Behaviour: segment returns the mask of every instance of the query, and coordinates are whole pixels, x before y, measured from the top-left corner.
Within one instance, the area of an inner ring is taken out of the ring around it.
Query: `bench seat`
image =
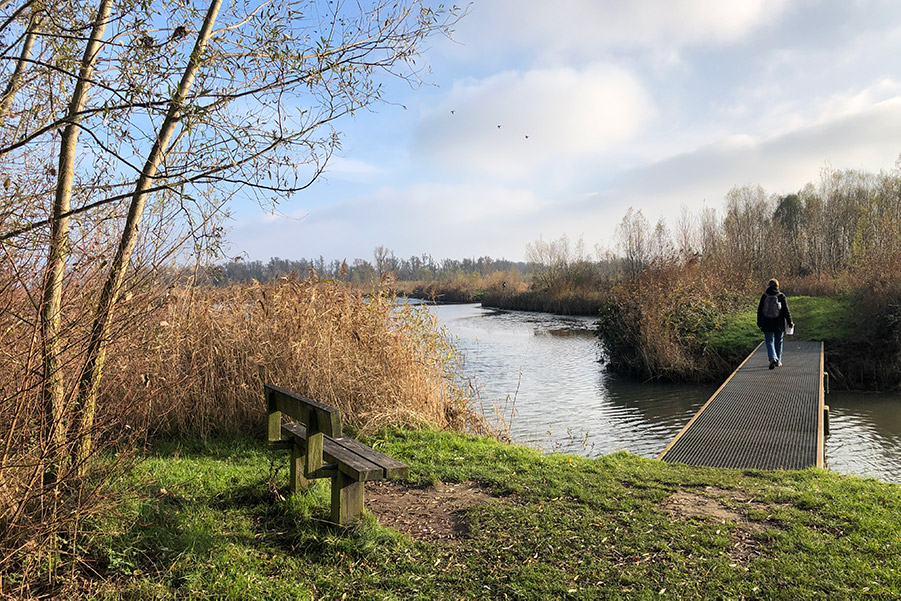
[[[336,466],[338,470],[357,481],[361,482],[378,480],[407,478],[409,474],[409,467],[400,462],[377,451],[351,438],[342,436],[334,438],[324,434],[323,439],[323,455],[325,460]],[[306,427],[300,423],[291,423],[281,425],[282,434],[305,442],[307,438]]]

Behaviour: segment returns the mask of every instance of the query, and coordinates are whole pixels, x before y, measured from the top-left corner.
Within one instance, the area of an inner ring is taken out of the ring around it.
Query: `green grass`
[[[794,339],[803,341],[810,340],[824,341],[828,343],[847,340],[853,336],[857,318],[853,310],[853,301],[845,298],[796,296],[787,298],[789,308],[796,326]],[[735,354],[746,356],[764,339],[756,324],[757,301],[755,301],[742,311],[728,316],[724,320],[721,327],[712,333],[708,346],[710,350],[724,356]]]
[[[328,524],[328,484],[320,481],[310,492],[287,497],[286,455],[264,450],[260,440],[238,440],[216,443],[185,442],[156,447],[122,485],[124,490],[142,489],[144,496],[96,527],[91,565],[100,575],[84,585],[91,598],[162,599],[191,598],[310,599],[593,599],[763,598],[767,599],[894,598],[901,594],[901,487],[812,469],[799,472],[738,471],[674,466],[621,453],[598,459],[542,454],[520,447],[450,433],[394,431],[366,441],[411,465],[411,480],[415,485],[473,480],[488,488],[495,499],[466,513],[470,534],[455,544],[415,542],[377,524],[369,513],[359,526],[343,530]],[[663,503],[679,491],[711,499],[744,517],[739,521],[671,517]]]

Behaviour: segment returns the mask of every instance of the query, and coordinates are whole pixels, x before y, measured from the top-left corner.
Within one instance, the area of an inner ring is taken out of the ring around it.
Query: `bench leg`
[[[291,448],[291,453],[289,461],[290,470],[289,477],[290,491],[294,493],[308,489],[309,481],[304,475],[304,467],[306,456],[305,452],[295,443]]]
[[[357,481],[346,475],[339,472],[338,476],[332,477],[331,504],[332,521],[340,525],[346,525],[356,522],[361,518],[364,506],[364,482]]]

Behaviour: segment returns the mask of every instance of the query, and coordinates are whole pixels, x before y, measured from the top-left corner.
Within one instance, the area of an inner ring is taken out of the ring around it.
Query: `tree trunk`
[[[3,126],[16,95],[21,86],[24,71],[26,66],[30,60],[34,44],[38,37],[42,16],[38,10],[35,10],[30,18],[22,48],[19,58],[16,63],[14,70],[0,99],[0,127]]]
[[[223,0],[213,0],[210,5],[184,73],[175,95],[170,102],[168,111],[157,137],[135,186],[121,238],[96,309],[84,370],[79,385],[78,397],[80,412],[80,439],[78,458],[80,462],[87,458],[92,448],[91,432],[95,419],[97,400],[113,314],[136,242],[139,228],[145,206],[147,193],[167,152],[169,143],[181,116],[182,107],[201,64],[201,58],[212,34],[212,30]]]
[[[61,136],[57,187],[52,211],[51,234],[40,316],[42,341],[43,374],[44,380],[45,432],[47,439],[60,457],[65,457],[65,448],[69,419],[69,415],[60,363],[60,329],[64,271],[69,249],[69,218],[65,216],[70,211],[77,143],[80,129],[80,113],[85,106],[88,91],[112,5],[112,0],[101,0],[88,42],[80,65],[79,76],[67,112],[68,123]]]

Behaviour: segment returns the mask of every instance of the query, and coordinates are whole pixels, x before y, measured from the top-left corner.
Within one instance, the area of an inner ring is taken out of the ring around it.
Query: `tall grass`
[[[13,270],[8,262],[0,267],[0,447],[0,596],[64,595],[59,583],[72,580],[74,573],[82,568],[80,549],[83,539],[81,528],[85,520],[109,511],[119,503],[110,492],[110,483],[123,473],[127,456],[97,461],[99,454],[120,442],[125,431],[117,420],[118,408],[112,407],[88,429],[69,424],[65,443],[60,443],[49,437],[50,421],[43,399],[43,376],[40,349],[39,298],[33,293],[35,274],[40,274],[39,263]],[[76,412],[74,392],[80,365],[92,299],[87,286],[72,285],[65,301],[66,318],[63,323],[60,368],[66,392],[65,401]],[[88,456],[73,461],[71,449],[86,435],[103,441]]]
[[[508,297],[523,293],[527,290],[528,286],[519,272],[514,270],[498,270],[485,275],[473,273],[454,272],[442,278],[424,281],[398,281],[392,283],[392,287],[400,293],[408,296],[442,302],[484,302],[485,298],[503,295]]]
[[[367,296],[342,283],[286,278],[267,285],[253,284],[225,288],[169,287],[148,284],[123,301],[122,315],[129,318],[118,325],[110,345],[100,398],[100,418],[90,433],[105,454],[55,472],[46,466],[66,450],[55,448],[44,434],[46,421],[42,400],[35,306],[11,277],[0,282],[4,310],[0,316],[0,333],[5,364],[0,378],[0,595],[67,594],[60,587],[76,582],[78,571],[84,569],[81,528],[92,516],[113,511],[122,500],[121,493],[110,494],[108,484],[122,474],[130,452],[140,440],[163,436],[263,433],[266,426],[262,384],[269,381],[343,410],[345,424],[364,432],[392,425],[485,432],[485,423],[455,383],[459,356],[426,308],[398,303],[392,292],[375,291]],[[67,348],[77,349],[86,331],[74,320],[65,331]],[[74,316],[78,306],[90,307],[90,294],[75,291],[68,298]],[[74,380],[81,356],[73,350],[67,361]]]
[[[154,321],[136,335],[132,352],[121,352],[110,363],[104,401],[108,407],[128,399],[145,398],[146,402],[136,404],[131,418],[153,432],[170,435],[202,435],[262,431],[264,411],[262,384],[269,381],[342,410],[346,424],[369,432],[389,425],[428,426],[453,430],[481,429],[481,424],[469,407],[467,397],[454,384],[457,354],[426,308],[397,303],[393,293],[377,291],[365,296],[345,283],[287,278],[273,283],[182,290],[169,295],[154,312]]]
[[[647,379],[705,381],[725,377],[762,337],[756,325],[757,300],[770,276],[742,277],[717,265],[701,262],[660,262],[631,279],[620,280],[604,291],[598,333],[609,354],[609,367],[615,372]],[[794,318],[811,338],[826,341],[827,367],[837,383],[848,388],[889,389],[901,386],[901,256],[862,265],[833,277],[782,278],[782,290],[791,297],[811,296],[810,302],[790,304]],[[818,311],[829,306],[828,316],[841,322],[823,324]],[[827,296],[831,302],[813,302]]]

